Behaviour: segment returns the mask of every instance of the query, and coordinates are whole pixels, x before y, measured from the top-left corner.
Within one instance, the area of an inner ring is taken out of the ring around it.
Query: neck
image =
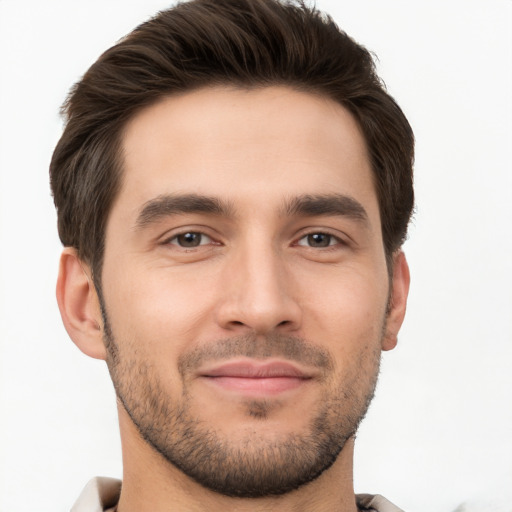
[[[313,481],[283,495],[257,498],[235,498],[222,495],[205,488],[191,479],[167,461],[142,439],[121,405],[119,411],[123,457],[123,484],[117,512],[162,512],[171,510],[175,512],[213,512],[229,510],[239,512],[333,512],[356,512],[352,473],[353,467],[353,439],[349,439],[334,464]]]

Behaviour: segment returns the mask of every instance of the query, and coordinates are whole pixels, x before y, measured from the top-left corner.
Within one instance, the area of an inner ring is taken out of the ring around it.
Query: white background
[[[358,439],[355,466],[355,491],[381,493],[410,512],[452,511],[464,501],[473,504],[465,510],[512,511],[512,177],[511,162],[512,4],[510,0],[411,1],[387,0],[318,0],[318,6],[331,13],[342,28],[378,55],[380,73],[409,118],[417,137],[416,191],[418,209],[406,248],[413,276],[408,315],[397,350],[385,355],[378,394]],[[67,511],[86,482],[93,475],[121,476],[121,465],[114,396],[104,363],[86,358],[68,339],[59,319],[54,290],[60,246],[56,232],[56,220],[48,184],[48,164],[62,127],[57,111],[67,91],[101,52],[150,15],[169,4],[161,0],[92,0],[81,2],[66,0],[0,0],[0,511]]]

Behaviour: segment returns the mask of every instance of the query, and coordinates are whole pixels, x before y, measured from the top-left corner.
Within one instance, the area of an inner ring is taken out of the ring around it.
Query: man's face
[[[331,100],[278,86],[247,91],[227,87],[204,89],[166,99],[138,114],[125,128],[123,183],[108,220],[102,282],[109,366],[120,400],[142,437],[170,462],[203,485],[227,495],[250,496],[283,493],[315,478],[332,464],[365,413],[374,391],[386,329],[389,282],[382,240],[378,204],[364,141],[355,121],[345,109]]]

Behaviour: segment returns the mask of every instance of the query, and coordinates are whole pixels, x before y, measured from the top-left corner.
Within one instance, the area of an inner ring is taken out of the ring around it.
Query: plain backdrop
[[[397,349],[385,355],[376,398],[358,436],[355,463],[355,491],[381,493],[409,512],[468,510],[512,512],[512,158],[511,151],[512,129],[512,2],[508,0],[411,1],[389,0],[317,0],[318,7],[331,13],[340,26],[379,57],[378,71],[412,123],[417,139],[416,179],[417,211],[405,248],[413,276],[408,313]],[[104,363],[86,358],[69,340],[61,324],[54,293],[60,245],[56,231],[56,219],[48,183],[48,163],[63,126],[57,112],[69,88],[107,47],[170,2],[159,0],[45,0],[0,0],[0,512],[68,511],[87,480],[94,475],[121,476],[121,462],[114,394]]]

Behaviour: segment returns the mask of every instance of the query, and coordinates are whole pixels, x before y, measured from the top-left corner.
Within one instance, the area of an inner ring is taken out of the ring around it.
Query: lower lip
[[[209,382],[226,390],[251,395],[274,395],[295,389],[306,383],[309,379],[294,377],[274,377],[264,378],[265,377],[256,378],[219,376],[214,377],[205,377]]]

